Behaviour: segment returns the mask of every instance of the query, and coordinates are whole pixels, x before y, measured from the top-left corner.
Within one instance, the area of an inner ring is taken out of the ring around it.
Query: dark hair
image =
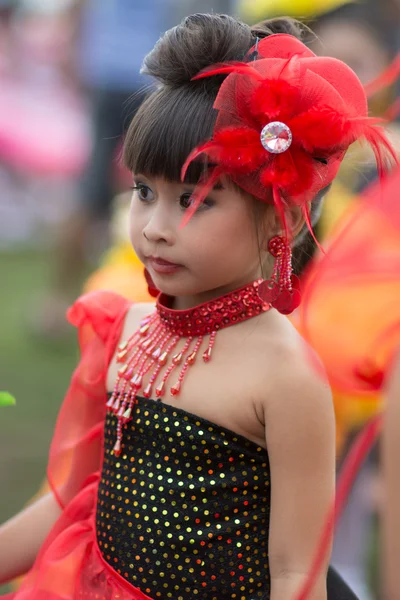
[[[195,81],[191,79],[203,68],[219,62],[243,60],[257,40],[276,33],[288,33],[300,38],[302,34],[302,26],[294,20],[287,18],[266,21],[252,27],[228,15],[195,14],[186,18],[177,26],[165,33],[144,61],[143,72],[153,77],[158,83],[158,87],[144,102],[133,119],[128,131],[125,143],[124,156],[125,163],[131,171],[162,177],[171,181],[180,181],[181,167],[193,148],[211,137],[216,118],[216,112],[212,107],[224,76]],[[187,180],[196,184],[204,166],[194,162],[188,171]]]

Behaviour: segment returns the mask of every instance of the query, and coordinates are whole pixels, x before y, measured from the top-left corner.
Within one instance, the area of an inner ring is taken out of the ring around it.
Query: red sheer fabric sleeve
[[[48,481],[61,507],[63,508],[84,488],[85,481],[90,475],[99,470],[101,462],[102,431],[105,414],[106,390],[105,386],[107,369],[118,341],[125,316],[130,304],[127,300],[116,294],[105,291],[95,291],[79,298],[68,311],[68,319],[78,330],[81,359],[74,373],[58,418],[50,450],[48,469]]]
[[[78,327],[81,359],[74,373],[58,418],[50,451],[48,474],[50,485],[62,509],[62,513],[46,539],[31,570],[25,577],[19,590],[4,597],[8,600],[76,600],[106,598],[110,600],[149,600],[147,596],[128,583],[109,565],[104,561],[97,543],[96,528],[97,491],[102,463],[103,439],[103,427],[105,416],[107,369],[119,339],[130,302],[115,293],[97,290],[79,298],[68,312],[69,322]]]

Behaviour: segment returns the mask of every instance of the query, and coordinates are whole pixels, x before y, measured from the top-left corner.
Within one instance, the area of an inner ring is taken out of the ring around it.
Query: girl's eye
[[[138,193],[138,197],[142,202],[149,202],[153,200],[154,199],[154,195],[152,191],[147,185],[143,184],[140,183],[131,188]]]
[[[181,195],[179,199],[179,204],[181,209],[185,210],[187,209],[192,205],[193,201],[193,193],[188,192]],[[199,207],[198,210],[203,210],[211,207],[213,203],[212,199],[206,198]]]
[[[179,201],[180,207],[185,210],[191,206],[192,202],[192,194],[190,193],[185,193],[180,196]]]

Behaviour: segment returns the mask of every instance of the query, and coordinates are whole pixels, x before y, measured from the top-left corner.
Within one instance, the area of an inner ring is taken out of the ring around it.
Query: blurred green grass
[[[0,253],[0,389],[8,391],[16,397],[18,404],[14,407],[1,408],[0,415],[0,523],[19,511],[38,489],[44,479],[49,445],[56,417],[78,356],[74,330],[61,342],[49,344],[35,336],[30,325],[39,300],[48,280],[49,259],[45,252],[35,252],[28,249],[13,253]]]

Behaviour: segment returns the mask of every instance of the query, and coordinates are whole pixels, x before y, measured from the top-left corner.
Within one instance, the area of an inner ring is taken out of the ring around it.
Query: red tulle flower
[[[265,202],[274,204],[288,234],[285,215],[289,203],[301,206],[310,229],[309,204],[318,192],[330,184],[336,175],[341,161],[350,144],[363,137],[372,145],[381,172],[385,154],[396,160],[395,155],[377,120],[368,118],[366,97],[360,81],[349,67],[336,59],[316,56],[301,42],[291,35],[277,34],[264,39],[257,46],[258,57],[251,62],[238,62],[215,65],[198,74],[195,79],[224,74],[228,75],[222,84],[214,105],[218,114],[212,138],[195,148],[188,157],[182,169],[183,180],[191,161],[201,158],[212,165],[194,193],[194,202],[185,217],[185,223],[189,220],[218,178],[228,176],[245,191]],[[272,125],[277,125],[281,132],[281,139],[268,142],[261,136],[267,129],[270,134]]]

